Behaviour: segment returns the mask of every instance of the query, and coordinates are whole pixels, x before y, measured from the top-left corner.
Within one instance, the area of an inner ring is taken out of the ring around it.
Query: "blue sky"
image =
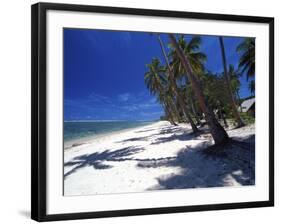
[[[78,29],[64,29],[64,120],[157,120],[163,113],[161,106],[157,103],[154,97],[150,95],[144,84],[144,74],[146,71],[146,64],[150,63],[153,57],[159,57],[164,62],[156,36],[140,32],[124,32]],[[207,69],[214,72],[221,72],[222,68],[221,57],[218,38],[213,36],[202,36],[202,51],[204,51],[208,58],[206,65]],[[242,38],[234,38],[224,37],[227,61],[237,67],[239,57],[235,50],[237,45],[241,42]],[[249,95],[248,85],[244,76],[241,79],[242,84],[240,93],[242,98]],[[162,35],[163,42],[168,43],[167,35]]]

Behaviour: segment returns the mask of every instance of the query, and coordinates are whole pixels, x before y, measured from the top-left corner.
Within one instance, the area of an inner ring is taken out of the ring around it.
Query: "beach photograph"
[[[251,37],[218,36],[198,34],[180,34],[69,28],[63,28],[63,143],[63,171],[63,188],[64,196],[78,196],[146,192],[168,190],[184,190],[226,187],[247,187],[255,185],[255,38]]]

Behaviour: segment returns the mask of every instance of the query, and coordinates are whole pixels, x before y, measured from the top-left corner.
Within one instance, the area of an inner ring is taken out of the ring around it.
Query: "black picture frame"
[[[47,3],[37,3],[32,6],[31,22],[32,30],[31,35],[32,43],[31,56],[32,62],[31,66],[32,86],[32,111],[31,118],[32,133],[31,174],[32,178],[31,183],[31,218],[37,221],[47,221],[110,217],[168,213],[214,210],[262,207],[274,206],[274,18],[248,16],[200,13],[176,11],[170,11],[130,8],[107,7],[82,5]],[[46,110],[46,35],[46,12],[49,10],[59,10],[81,12],[94,12],[129,15],[155,16],[198,19],[224,21],[249,22],[269,24],[269,115],[269,201],[264,201],[203,205],[189,206],[167,207],[125,210],[61,214],[56,214],[48,215],[46,212],[46,129]]]

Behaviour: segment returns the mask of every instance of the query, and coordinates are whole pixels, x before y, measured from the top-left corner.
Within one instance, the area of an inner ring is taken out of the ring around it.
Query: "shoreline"
[[[124,132],[130,131],[134,131],[134,129],[137,129],[152,125],[162,121],[156,121],[154,122],[149,123],[151,124],[146,124],[134,127],[126,128],[125,128],[121,130],[111,131],[104,133],[96,134],[89,136],[82,137],[74,139],[68,140],[64,140],[64,150],[68,150],[75,147],[86,144],[89,144],[98,139],[106,137],[110,137],[111,135],[120,134]],[[71,121],[66,121],[69,122]],[[83,122],[85,122],[84,120]]]
[[[180,124],[177,126],[172,126],[166,121],[160,121],[146,126],[133,128],[129,130],[123,130],[119,132],[93,139],[88,144],[80,145],[64,151],[64,188],[65,196],[86,195],[140,192],[155,190],[183,189],[192,188],[248,186],[255,184],[255,155],[254,151],[255,125],[253,124],[237,129],[233,129],[227,130],[230,137],[246,144],[246,149],[239,146],[235,146],[235,150],[226,149],[222,151],[222,155],[214,156],[207,156],[203,151],[209,146],[213,144],[210,134],[203,131],[200,135],[194,135],[191,133],[190,126],[186,124]]]

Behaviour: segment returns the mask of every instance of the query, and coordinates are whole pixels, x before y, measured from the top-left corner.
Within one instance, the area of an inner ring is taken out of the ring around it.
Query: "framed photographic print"
[[[274,206],[274,22],[274,18],[170,11],[45,3],[39,3],[32,6],[32,218],[38,221],[46,221],[181,212]]]

